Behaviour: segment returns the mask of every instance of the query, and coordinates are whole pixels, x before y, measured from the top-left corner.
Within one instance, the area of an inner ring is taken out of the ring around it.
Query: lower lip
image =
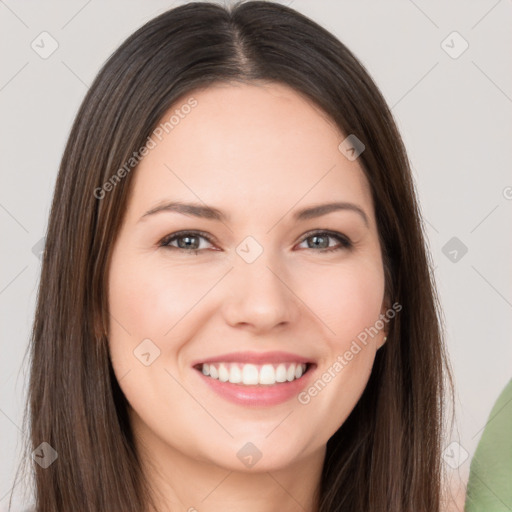
[[[249,386],[224,382],[204,375],[200,370],[193,369],[209,387],[223,398],[233,403],[246,406],[271,406],[283,403],[297,396],[306,386],[310,380],[314,369],[313,364],[303,376],[290,382],[278,383],[271,385],[251,385]]]

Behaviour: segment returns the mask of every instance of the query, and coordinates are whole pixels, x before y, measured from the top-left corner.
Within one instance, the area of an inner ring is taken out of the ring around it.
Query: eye
[[[177,232],[167,236],[161,240],[158,244],[161,247],[165,247],[171,249],[176,249],[184,252],[188,252],[197,255],[199,251],[203,250],[205,248],[201,246],[200,239],[206,240],[210,245],[212,242],[208,236],[204,232],[188,231],[183,231],[181,232]],[[177,246],[170,245],[177,240]]]
[[[301,243],[303,243],[310,239],[314,241],[311,246],[306,248],[320,248],[318,252],[331,252],[346,249],[352,249],[352,243],[348,237],[340,233],[331,231],[316,231],[318,232],[308,233]],[[333,246],[329,246],[329,238],[337,240],[340,244]]]
[[[158,243],[159,247],[164,247],[169,249],[182,251],[197,255],[198,253],[206,248],[201,246],[201,239],[206,240],[207,243],[213,244],[212,240],[206,233],[198,231],[180,231],[167,236]],[[313,242],[307,249],[319,248],[319,252],[330,252],[352,248],[352,243],[348,237],[340,233],[332,231],[318,231],[308,233],[301,243],[303,243],[311,239]],[[338,241],[338,245],[331,246],[328,239],[333,239]],[[178,245],[171,245],[176,241]]]

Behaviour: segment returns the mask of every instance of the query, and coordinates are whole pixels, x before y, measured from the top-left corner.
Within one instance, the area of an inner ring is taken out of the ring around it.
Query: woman
[[[333,35],[293,9],[269,2],[245,2],[229,7],[195,2],[172,9],[147,23],[121,45],[100,71],[77,114],[61,163],[49,223],[32,342],[29,398],[30,438],[38,512],[72,511],[296,511],[440,511],[442,499],[440,453],[442,441],[445,377],[451,383],[419,209],[405,149],[386,102],[362,65]]]

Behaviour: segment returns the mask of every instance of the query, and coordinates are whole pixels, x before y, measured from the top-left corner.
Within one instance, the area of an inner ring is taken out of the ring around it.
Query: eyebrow
[[[230,216],[224,212],[214,207],[197,203],[171,202],[166,202],[151,209],[142,215],[139,221],[144,219],[152,215],[162,212],[174,212],[189,216],[224,222],[229,222]],[[293,217],[296,221],[306,220],[319,217],[335,211],[345,210],[354,212],[361,216],[366,226],[369,226],[368,216],[362,208],[355,204],[347,202],[335,202],[312,206],[296,211]]]

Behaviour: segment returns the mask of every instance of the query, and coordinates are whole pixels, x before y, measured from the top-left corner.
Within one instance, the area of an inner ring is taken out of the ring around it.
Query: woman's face
[[[110,348],[114,372],[131,407],[129,413],[136,435],[153,454],[185,457],[238,471],[265,471],[285,467],[323,451],[328,440],[350,414],[368,382],[376,351],[384,343],[381,315],[385,312],[383,267],[370,189],[357,158],[338,147],[346,137],[323,114],[295,91],[283,85],[215,85],[186,96],[172,107],[161,123],[172,120],[154,132],[141,163],[134,172],[131,195],[109,268]],[[344,208],[311,209],[332,203],[346,203]],[[171,202],[194,207],[171,207]]]

